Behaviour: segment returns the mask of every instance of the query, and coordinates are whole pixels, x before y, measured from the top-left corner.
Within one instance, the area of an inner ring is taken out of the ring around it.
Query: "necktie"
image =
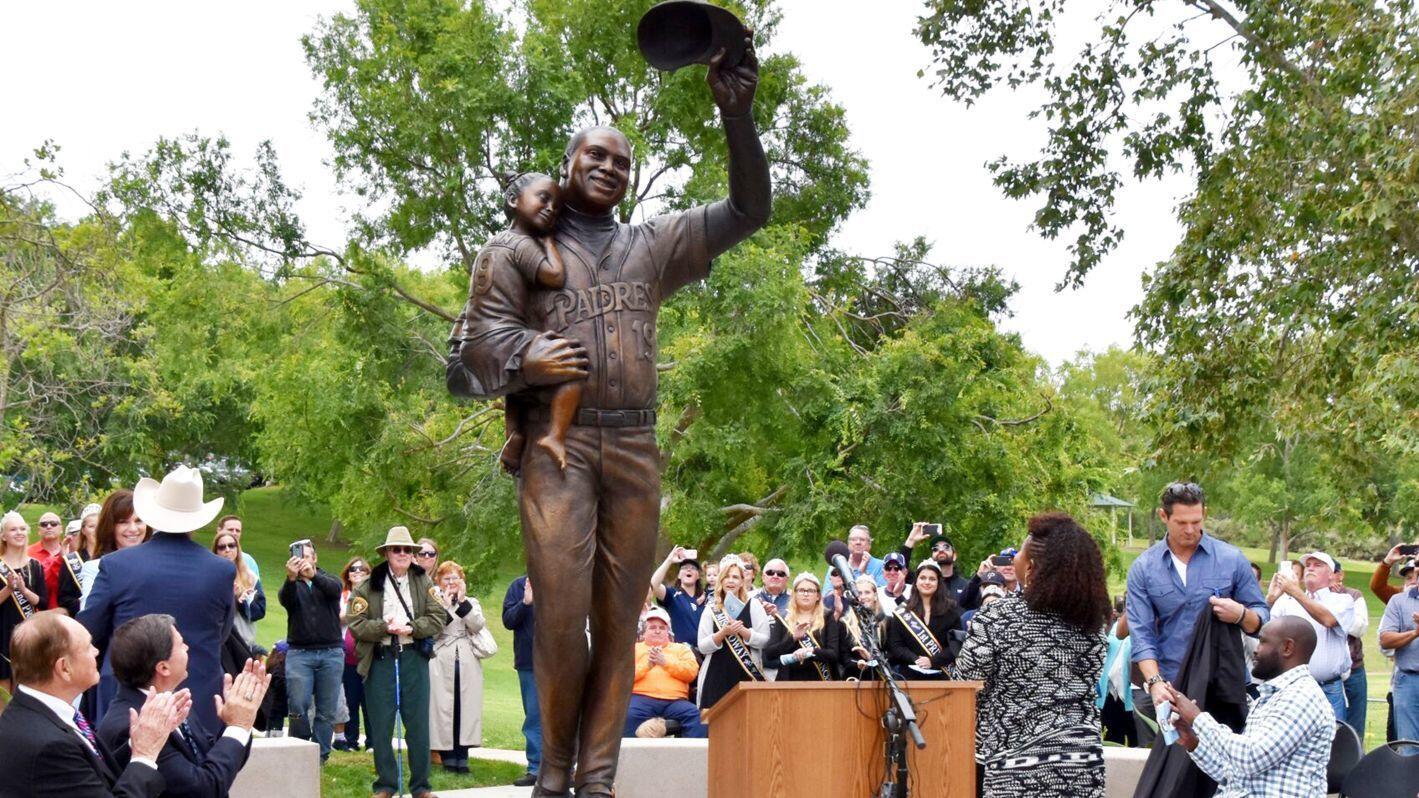
[[[184,742],[198,760],[202,759],[201,754],[195,743],[195,739],[190,726],[186,721],[180,724],[178,730]]]
[[[93,749],[97,751],[97,743],[92,728],[84,716],[81,711],[76,710],[74,717],[75,723],[79,731]]]

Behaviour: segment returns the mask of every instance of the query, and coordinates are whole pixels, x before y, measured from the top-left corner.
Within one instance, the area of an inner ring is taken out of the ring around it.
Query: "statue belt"
[[[591,408],[579,408],[574,423],[579,426],[602,427],[653,427],[656,422],[656,411],[652,409],[625,409],[611,410]],[[539,406],[528,409],[527,418],[536,421],[551,421],[550,408]]]

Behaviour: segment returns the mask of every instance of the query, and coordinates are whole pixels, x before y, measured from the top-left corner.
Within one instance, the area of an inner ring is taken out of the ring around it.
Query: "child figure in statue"
[[[516,370],[521,353],[539,332],[531,327],[531,290],[559,290],[565,283],[565,269],[552,235],[559,208],[559,186],[555,180],[541,173],[521,173],[506,187],[504,211],[510,221],[509,229],[495,236],[478,255],[471,279],[469,303],[456,335],[461,334],[463,348],[473,345],[494,348],[505,355],[503,369],[477,375],[488,394],[506,392],[509,380],[507,374]],[[570,381],[546,390],[550,407],[548,432],[536,441],[564,470],[566,466],[565,437],[580,404],[583,381]],[[519,394],[505,397],[505,416],[507,439],[499,459],[509,472],[518,473],[525,441],[524,422],[529,399]]]

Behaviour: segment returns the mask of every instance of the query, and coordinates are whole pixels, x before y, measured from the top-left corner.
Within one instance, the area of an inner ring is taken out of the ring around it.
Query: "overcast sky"
[[[1042,139],[1039,128],[1024,118],[1036,97],[1002,94],[968,109],[939,96],[915,71],[929,65],[929,54],[910,33],[923,4],[906,0],[779,0],[784,17],[773,49],[797,53],[810,80],[826,85],[846,110],[854,144],[871,164],[872,202],[839,231],[837,246],[864,255],[889,254],[893,242],[923,235],[936,244],[932,259],[949,265],[998,265],[1022,286],[1005,326],[1020,333],[1027,347],[1057,364],[1080,350],[1130,344],[1133,330],[1126,313],[1141,297],[1141,273],[1166,256],[1178,237],[1172,209],[1187,186],[1186,177],[1125,189],[1116,214],[1126,233],[1123,245],[1090,275],[1083,289],[1054,292],[1068,261],[1065,241],[1045,242],[1027,229],[1037,203],[1005,201],[982,164],[1000,155],[1030,156]],[[316,241],[334,245],[342,239],[349,198],[340,195],[324,162],[331,150],[306,118],[318,88],[303,60],[298,40],[321,16],[349,5],[315,0],[250,0],[244,3],[149,1],[124,3],[47,0],[41,3],[0,3],[0,48],[9,76],[0,105],[0,173],[13,173],[34,147],[48,137],[62,146],[62,161],[72,182],[89,189],[103,165],[126,150],[141,152],[160,135],[224,133],[244,156],[265,138],[274,142],[288,180],[306,193],[301,210]],[[1077,38],[1091,33],[1087,14],[1071,20]]]

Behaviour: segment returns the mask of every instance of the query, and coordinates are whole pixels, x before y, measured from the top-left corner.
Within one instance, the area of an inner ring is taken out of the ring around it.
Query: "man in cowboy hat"
[[[192,720],[213,736],[221,734],[226,726],[218,717],[213,697],[222,694],[221,649],[233,625],[235,565],[192,540],[191,533],[210,524],[222,509],[221,497],[204,503],[202,476],[198,470],[179,465],[160,482],[147,477],[140,480],[133,492],[134,511],[156,533],[149,542],[106,555],[84,609],[77,618],[90,631],[96,647],[105,651],[113,631],[128,621],[147,614],[169,614],[189,648],[188,679],[181,685],[192,691]],[[118,691],[111,664],[105,656],[99,687],[99,708],[106,708]],[[97,725],[101,717],[90,718]]]
[[[377,775],[373,787],[375,798],[389,798],[404,787],[416,798],[433,798],[429,780],[430,769],[428,656],[432,654],[432,641],[450,620],[438,599],[438,588],[422,568],[413,563],[418,547],[406,527],[396,526],[390,529],[384,543],[376,549],[385,559],[351,595],[344,620],[356,642],[359,674],[365,678],[365,699],[369,722],[369,741],[374,754]],[[395,661],[398,665],[400,709],[409,765],[408,786],[399,784],[398,765],[392,744],[395,715]]]

